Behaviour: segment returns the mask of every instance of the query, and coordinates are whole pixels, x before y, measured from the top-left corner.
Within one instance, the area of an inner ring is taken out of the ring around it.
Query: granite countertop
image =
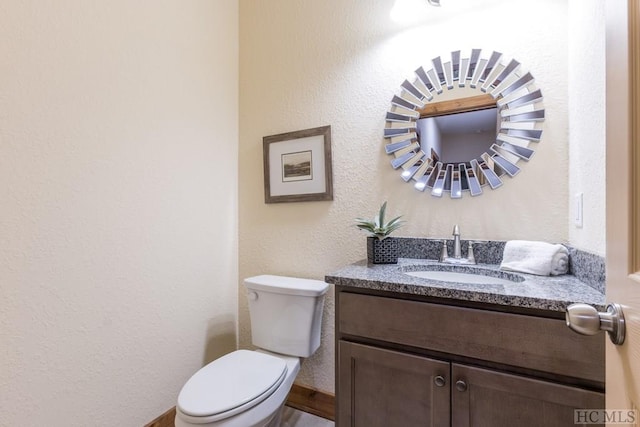
[[[543,310],[557,312],[564,312],[566,307],[573,303],[584,303],[593,305],[600,311],[605,311],[605,295],[570,274],[557,276],[539,276],[521,273],[511,273],[523,277],[524,281],[505,284],[476,284],[447,282],[415,277],[405,274],[406,271],[434,270],[438,271],[449,270],[464,272],[464,269],[471,268],[482,270],[490,270],[489,274],[500,277],[509,274],[499,270],[499,264],[481,264],[470,266],[455,266],[428,259],[399,258],[398,264],[367,264],[366,260],[349,265],[326,276],[325,281],[334,285],[433,297],[438,298]]]

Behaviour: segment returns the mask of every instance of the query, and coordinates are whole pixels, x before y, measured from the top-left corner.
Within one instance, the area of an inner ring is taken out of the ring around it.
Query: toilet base
[[[285,404],[282,404],[272,419],[267,423],[265,427],[280,427],[284,408]]]

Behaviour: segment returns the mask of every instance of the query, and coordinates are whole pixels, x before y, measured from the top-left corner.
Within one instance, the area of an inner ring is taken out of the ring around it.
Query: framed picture
[[[315,128],[263,137],[264,173],[265,203],[272,203],[333,200],[331,150],[331,126],[324,126]]]

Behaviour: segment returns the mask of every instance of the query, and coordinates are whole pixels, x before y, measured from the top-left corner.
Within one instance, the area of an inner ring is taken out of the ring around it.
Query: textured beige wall
[[[570,164],[569,187],[569,241],[579,248],[604,256],[606,244],[605,195],[605,76],[605,4],[599,0],[569,0],[569,93],[569,140]],[[575,198],[578,193],[583,193],[583,227],[577,227],[574,222],[574,218],[577,213]]]
[[[530,239],[560,242],[568,240],[568,59],[567,1],[548,0],[532,1],[463,0],[444,2],[442,7],[429,9],[430,15],[417,24],[403,25],[392,22],[388,16],[394,0],[319,1],[271,0],[240,0],[240,157],[239,174],[240,278],[262,273],[271,273],[321,279],[328,272],[365,257],[365,236],[351,226],[354,217],[373,214],[385,199],[392,214],[403,214],[408,223],[397,235],[431,237],[449,236],[453,225],[459,223],[463,237],[483,239]],[[432,58],[459,49],[477,48],[499,51],[520,61],[535,77],[544,94],[547,113],[543,137],[534,156],[515,179],[507,179],[503,187],[477,198],[436,199],[405,184],[391,167],[383,149],[384,116],[402,81]],[[331,124],[333,137],[334,201],[265,205],[263,195],[262,136]],[[318,352],[304,363],[298,382],[329,391],[334,390],[333,299],[329,296],[325,311],[323,345]],[[250,329],[244,289],[240,288],[240,346],[250,347]]]
[[[0,425],[8,427],[141,426],[172,407],[184,382],[203,363],[236,347],[237,271],[238,12],[238,1],[178,0],[0,1],[0,250]]]

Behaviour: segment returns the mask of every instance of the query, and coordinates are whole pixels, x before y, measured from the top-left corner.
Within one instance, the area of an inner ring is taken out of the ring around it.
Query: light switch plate
[[[578,228],[583,228],[583,193],[577,193],[575,197],[574,208],[574,225]]]

